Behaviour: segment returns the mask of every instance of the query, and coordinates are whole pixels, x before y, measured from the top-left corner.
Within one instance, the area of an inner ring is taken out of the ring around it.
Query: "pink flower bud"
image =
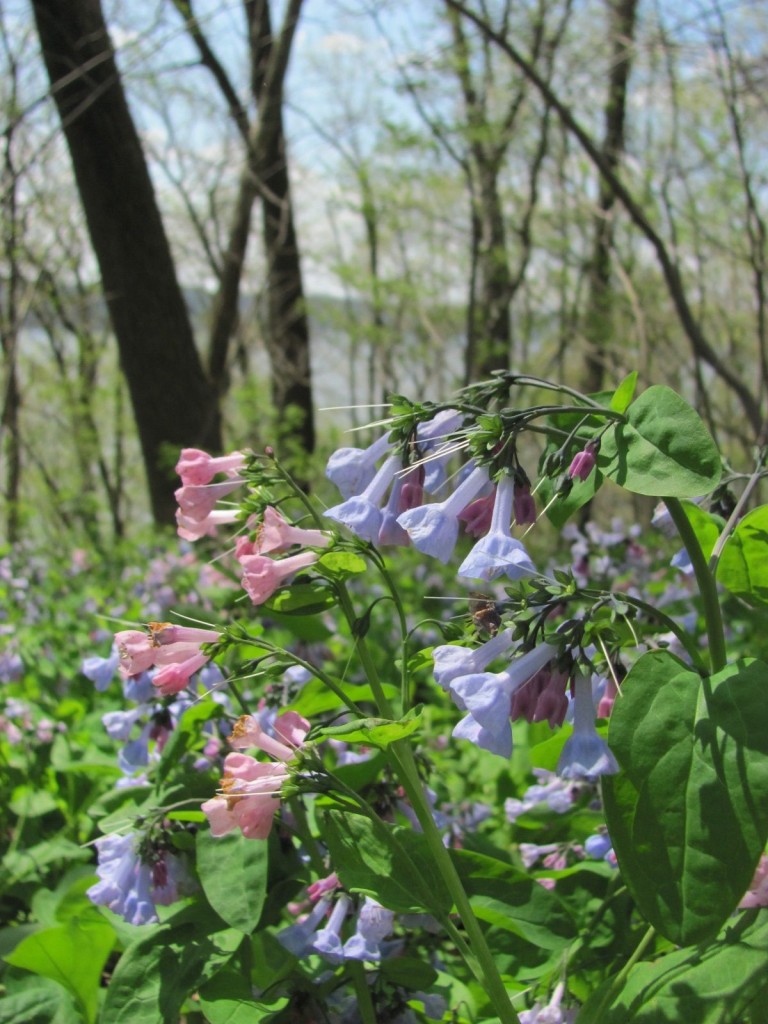
[[[598,447],[595,442],[590,442],[583,451],[576,454],[568,470],[568,476],[572,479],[577,479],[584,481],[589,477],[596,464],[596,458]]]

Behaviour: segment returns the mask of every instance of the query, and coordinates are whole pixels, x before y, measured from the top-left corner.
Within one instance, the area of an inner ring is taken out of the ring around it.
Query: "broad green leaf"
[[[631,371],[621,382],[614,393],[610,401],[610,407],[614,412],[625,413],[634,398],[638,377],[637,371]]]
[[[391,721],[385,719],[371,718],[353,721],[340,726],[327,727],[319,731],[318,738],[332,738],[351,743],[361,743],[385,749],[393,742],[413,734],[422,727],[423,706],[412,708],[401,720]]]
[[[335,606],[336,599],[330,585],[321,580],[315,580],[304,582],[297,582],[278,591],[264,606],[265,610],[278,613],[283,616],[314,615]]]
[[[229,964],[199,990],[199,1004],[209,1024],[257,1024],[280,1008],[280,1004],[259,1004],[254,1000],[253,987],[249,978]]]
[[[652,496],[695,497],[708,493],[718,484],[721,473],[721,462],[718,450],[701,418],[685,400],[665,385],[654,385],[641,394],[627,409],[627,422],[611,426],[604,435],[598,459],[599,469],[608,477],[631,492]]]
[[[96,1020],[101,972],[114,944],[115,936],[112,927],[104,920],[90,921],[86,925],[73,918],[61,927],[45,929],[25,938],[5,959],[11,965],[56,981],[73,995],[87,1022]]]
[[[766,1019],[765,1009],[768,1004],[768,911],[746,913],[727,925],[716,941],[706,948],[683,948],[651,962],[644,962],[633,967],[620,991],[612,996],[610,982],[596,991],[579,1012],[579,1024],[658,1024],[662,1022],[684,1022],[688,1024],[756,1024]]]
[[[381,976],[391,983],[412,991],[427,990],[437,981],[438,973],[429,963],[412,958],[398,956],[383,960],[379,967]]]
[[[638,661],[622,684],[622,697],[615,703],[608,739],[623,771],[603,778],[603,793],[608,827],[626,884],[646,918],[670,940],[682,946],[712,939],[746,890],[768,838],[768,702],[765,698],[768,667],[759,661],[740,661],[705,681],[668,652],[650,652]]]
[[[724,546],[717,568],[717,579],[733,594],[748,602],[768,604],[768,505],[763,505],[750,512],[741,520]]]
[[[705,559],[709,559],[725,522],[719,517],[713,515],[692,502],[685,501],[681,503],[687,518],[695,533]]]
[[[268,859],[267,841],[244,838],[239,830],[220,837],[213,837],[208,830],[198,832],[196,838],[196,861],[198,874],[207,899],[213,908],[228,925],[246,934],[250,934],[258,924],[266,894]]]
[[[559,950],[572,942],[576,935],[576,928],[569,914],[556,894],[542,886],[528,874],[520,871],[510,864],[485,855],[465,850],[454,850],[451,854],[477,917],[491,925],[514,933],[526,941],[546,950]]]
[[[92,857],[92,852],[62,837],[37,844],[26,850],[14,850],[7,853],[0,863],[2,867],[3,885],[36,877],[45,873],[45,869],[52,864],[71,861],[76,862],[89,861]]]
[[[38,977],[34,982],[34,989],[28,986],[18,990],[7,988],[0,1002],[0,1024],[82,1024],[83,1016],[77,1010],[69,994],[55,983]]]
[[[340,700],[333,691],[328,688],[321,679],[313,679],[303,686],[289,708],[310,719],[324,712],[340,708]],[[358,704],[366,701],[373,702],[375,698],[370,686],[344,683],[340,680],[336,681],[350,700]],[[386,696],[392,698],[399,695],[399,689],[391,684],[383,684],[383,689]]]
[[[317,564],[318,568],[328,577],[338,581],[346,579],[351,576],[365,572],[367,568],[367,564],[364,558],[354,552],[336,551],[331,551],[322,555]]]
[[[198,905],[181,912],[133,943],[123,954],[112,976],[100,1017],[101,1024],[178,1024],[181,1006],[186,998],[211,978],[229,961],[245,938],[239,930],[222,927],[223,923],[212,911]]]
[[[328,846],[334,867],[346,888],[370,895],[387,908],[402,913],[427,910],[439,918],[449,911],[452,901],[436,869],[424,836],[409,829],[390,825],[356,814],[330,810],[323,817],[322,837]]]
[[[9,804],[10,810],[18,817],[35,818],[59,809],[59,805],[52,793],[25,785],[17,787],[13,792]]]

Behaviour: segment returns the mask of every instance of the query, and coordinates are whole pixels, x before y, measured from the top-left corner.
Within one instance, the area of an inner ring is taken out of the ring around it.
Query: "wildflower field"
[[[102,556],[89,550],[6,551],[0,560],[0,752],[3,784],[0,877],[0,1024],[139,1024],[289,1022],[467,1022],[615,1024],[759,1024],[768,1020],[768,760],[767,507],[758,503],[764,452],[748,467],[730,467],[692,407],[664,385],[638,391],[633,374],[608,393],[589,396],[529,376],[501,373],[439,405],[394,396],[368,447],[338,449],[309,495],[271,449],[216,456],[188,448],[179,455],[178,534]],[[611,506],[630,508],[621,493],[645,498],[643,522],[610,516]]]

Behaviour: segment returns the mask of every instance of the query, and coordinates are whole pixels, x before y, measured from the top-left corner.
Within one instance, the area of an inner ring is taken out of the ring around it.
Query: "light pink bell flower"
[[[202,522],[213,512],[218,501],[232,493],[242,486],[243,482],[240,478],[235,480],[205,485],[185,485],[175,491],[175,496],[180,512],[186,519],[190,519],[196,522]]]
[[[315,551],[305,551],[280,560],[272,559],[264,555],[245,555],[240,560],[243,570],[241,580],[244,588],[255,606],[266,602],[278,588],[290,577],[315,563],[319,556]]]
[[[181,478],[183,485],[204,485],[210,483],[217,474],[222,473],[232,476],[239,474],[245,465],[246,458],[244,454],[238,451],[233,452],[225,456],[214,457],[201,450],[190,448],[182,449],[176,468],[176,472]]]

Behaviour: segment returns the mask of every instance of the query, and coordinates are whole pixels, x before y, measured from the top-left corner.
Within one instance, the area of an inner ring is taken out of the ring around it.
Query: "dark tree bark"
[[[99,263],[102,283],[130,394],[143,453],[153,515],[157,522],[173,522],[175,509],[173,464],[181,446],[198,446],[215,451],[221,448],[220,425],[216,393],[203,371],[155,197],[142,147],[126,100],[99,0],[32,0],[41,48],[70,154],[91,240]]]
[[[605,379],[612,342],[614,338],[613,294],[611,278],[611,254],[614,231],[614,212],[617,202],[615,192],[605,177],[601,175],[594,225],[593,247],[588,272],[589,292],[584,325],[584,333],[588,346],[585,360],[584,385],[586,392],[600,391]],[[606,166],[616,173],[624,149],[627,84],[631,70],[637,0],[607,0],[612,44],[608,90],[604,114],[604,133],[601,151]]]

